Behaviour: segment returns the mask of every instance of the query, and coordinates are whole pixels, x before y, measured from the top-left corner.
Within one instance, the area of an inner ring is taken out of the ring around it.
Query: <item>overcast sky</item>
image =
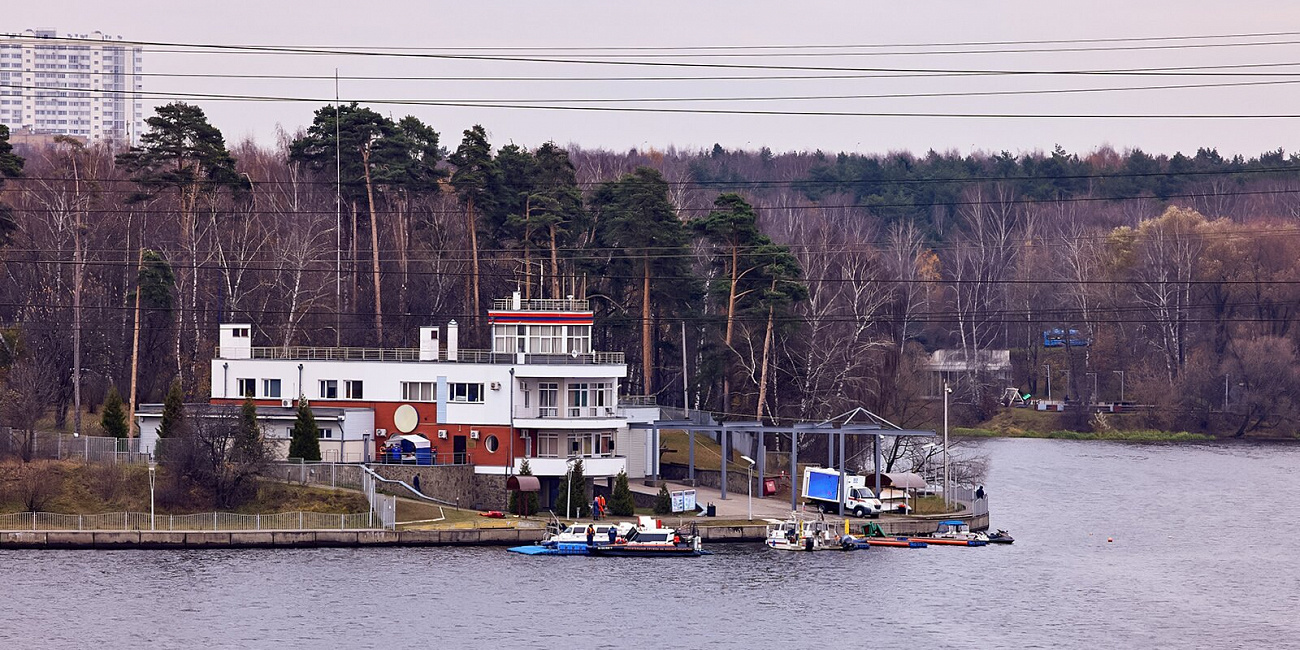
[[[368,100],[395,99],[453,101],[618,99],[944,93],[1300,80],[1300,33],[1268,37],[1111,44],[1119,46],[1255,42],[1268,44],[1232,47],[975,54],[969,47],[931,46],[911,49],[958,53],[898,55],[899,48],[880,48],[888,55],[808,57],[662,58],[640,60],[767,65],[965,70],[1061,70],[1297,63],[1293,66],[1245,69],[1296,76],[1065,77],[986,76],[725,81],[441,81],[343,80],[340,93],[398,117],[412,113],[434,126],[452,148],[465,128],[482,122],[495,144],[538,145],[546,140],[622,150],[632,147],[729,148],[879,152],[891,150],[1028,151],[1061,145],[1074,152],[1105,145],[1169,153],[1205,146],[1250,155],[1274,148],[1299,149],[1297,120],[1006,119],[933,117],[711,115],[520,110],[499,108],[383,105]],[[1086,2],[698,2],[441,2],[402,0],[347,3],[352,12],[329,12],[332,2],[223,0],[219,2],[57,0],[9,3],[0,19],[0,32],[53,28],[61,34],[102,32],[142,41],[368,48],[561,47],[565,48],[916,44],[1031,40],[1196,36],[1300,30],[1300,4],[1292,2],[1224,2],[1160,0]],[[1300,83],[1257,86],[972,97],[937,97],[614,104],[622,106],[856,112],[1063,114],[1300,113]],[[575,64],[275,54],[194,54],[170,49],[145,53],[146,73],[218,73],[341,76],[577,76],[804,75],[817,73]],[[293,133],[307,124],[319,103],[240,102],[194,99],[232,142],[250,137],[271,145],[279,127]],[[286,80],[149,77],[146,91],[324,98],[334,96],[333,79]],[[634,60],[629,52],[568,52],[568,58]],[[1061,44],[1003,46],[1009,48],[1063,48]]]

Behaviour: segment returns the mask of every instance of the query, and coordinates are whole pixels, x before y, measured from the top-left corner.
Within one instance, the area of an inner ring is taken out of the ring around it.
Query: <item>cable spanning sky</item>
[[[1047,150],[1058,144],[1073,152],[1108,146],[1168,153],[1212,146],[1226,155],[1300,146],[1300,5],[1286,2],[1112,1],[1070,5],[1036,2],[957,3],[709,2],[430,3],[423,0],[392,0],[339,14],[318,3],[234,0],[178,11],[175,3],[127,0],[112,3],[62,0],[57,3],[24,3],[6,9],[0,32],[50,28],[61,34],[99,31],[146,43],[145,86],[149,106],[177,99],[200,104],[232,143],[249,137],[266,146],[310,123],[313,109],[335,96],[335,70],[342,101],[360,101],[396,118],[411,113],[434,126],[453,148],[464,129],[481,122],[495,144],[537,145],[547,140],[590,148],[733,148],[838,152]],[[265,46],[257,51],[229,46]]]

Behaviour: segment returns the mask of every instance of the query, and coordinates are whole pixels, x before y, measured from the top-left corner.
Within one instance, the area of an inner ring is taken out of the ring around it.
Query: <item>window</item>
[[[471,403],[483,403],[483,391],[484,385],[481,383],[452,383],[450,386],[450,401],[454,402]]]
[[[239,378],[237,381],[237,395],[241,397],[255,397],[255,392],[256,380],[251,378]]]
[[[237,338],[250,338],[250,328],[233,328],[232,331],[232,337]]]
[[[550,458],[559,457],[560,453],[559,433],[538,433],[538,443],[537,456]]]
[[[484,441],[487,452],[492,453],[496,453],[499,447],[499,439],[494,435],[488,435]]]
[[[360,380],[345,380],[345,399],[363,399],[363,382]]]
[[[539,409],[539,417],[558,417],[558,398],[559,396],[558,383],[552,382],[539,382],[538,387],[539,397],[538,401]]]
[[[413,401],[430,402],[435,400],[434,386],[434,382],[401,382],[401,389],[402,399],[406,401]]]
[[[319,394],[322,399],[338,399],[338,384],[337,380],[320,380],[319,384],[320,388]]]
[[[281,397],[281,379],[263,379],[263,395],[268,398],[277,398]]]
[[[590,353],[591,327],[584,325],[570,325],[568,328],[568,352],[572,353],[585,354]]]
[[[554,325],[534,325],[529,327],[529,351],[534,354],[560,354],[564,352],[563,347],[562,326]]]
[[[319,439],[333,439],[333,432],[331,428],[319,428]]]
[[[575,383],[568,385],[568,394],[569,398],[568,403],[568,417],[583,417],[587,415],[586,409],[589,405],[588,383]]]

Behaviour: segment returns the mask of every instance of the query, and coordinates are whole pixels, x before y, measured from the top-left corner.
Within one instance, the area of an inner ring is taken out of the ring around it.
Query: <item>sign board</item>
[[[696,510],[696,490],[683,490],[670,492],[672,507],[672,512],[687,512]]]

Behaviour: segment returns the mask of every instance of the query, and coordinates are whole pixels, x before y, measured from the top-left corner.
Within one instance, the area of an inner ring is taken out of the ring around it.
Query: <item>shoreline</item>
[[[545,528],[480,528],[476,529],[412,530],[397,531],[372,529],[354,530],[218,531],[0,531],[0,550],[38,549],[59,550],[186,549],[323,548],[476,546],[509,546],[535,544],[541,541],[545,533]],[[963,519],[970,523],[972,529],[981,530],[989,528],[988,514],[975,516],[950,513],[916,518],[873,520],[889,535],[908,535],[928,533],[933,530],[934,522],[942,518]],[[766,538],[766,523],[698,526],[702,540],[707,543],[760,542]],[[867,520],[850,519],[852,528],[859,532]]]
[[[1122,442],[1218,443],[1300,443],[1300,438],[1272,436],[1266,437],[1249,436],[1245,437],[1221,437],[1208,434],[1143,430],[1096,432],[1079,432],[1066,430],[1005,432],[989,429],[958,427],[952,427],[952,436],[971,438],[1038,439]]]

